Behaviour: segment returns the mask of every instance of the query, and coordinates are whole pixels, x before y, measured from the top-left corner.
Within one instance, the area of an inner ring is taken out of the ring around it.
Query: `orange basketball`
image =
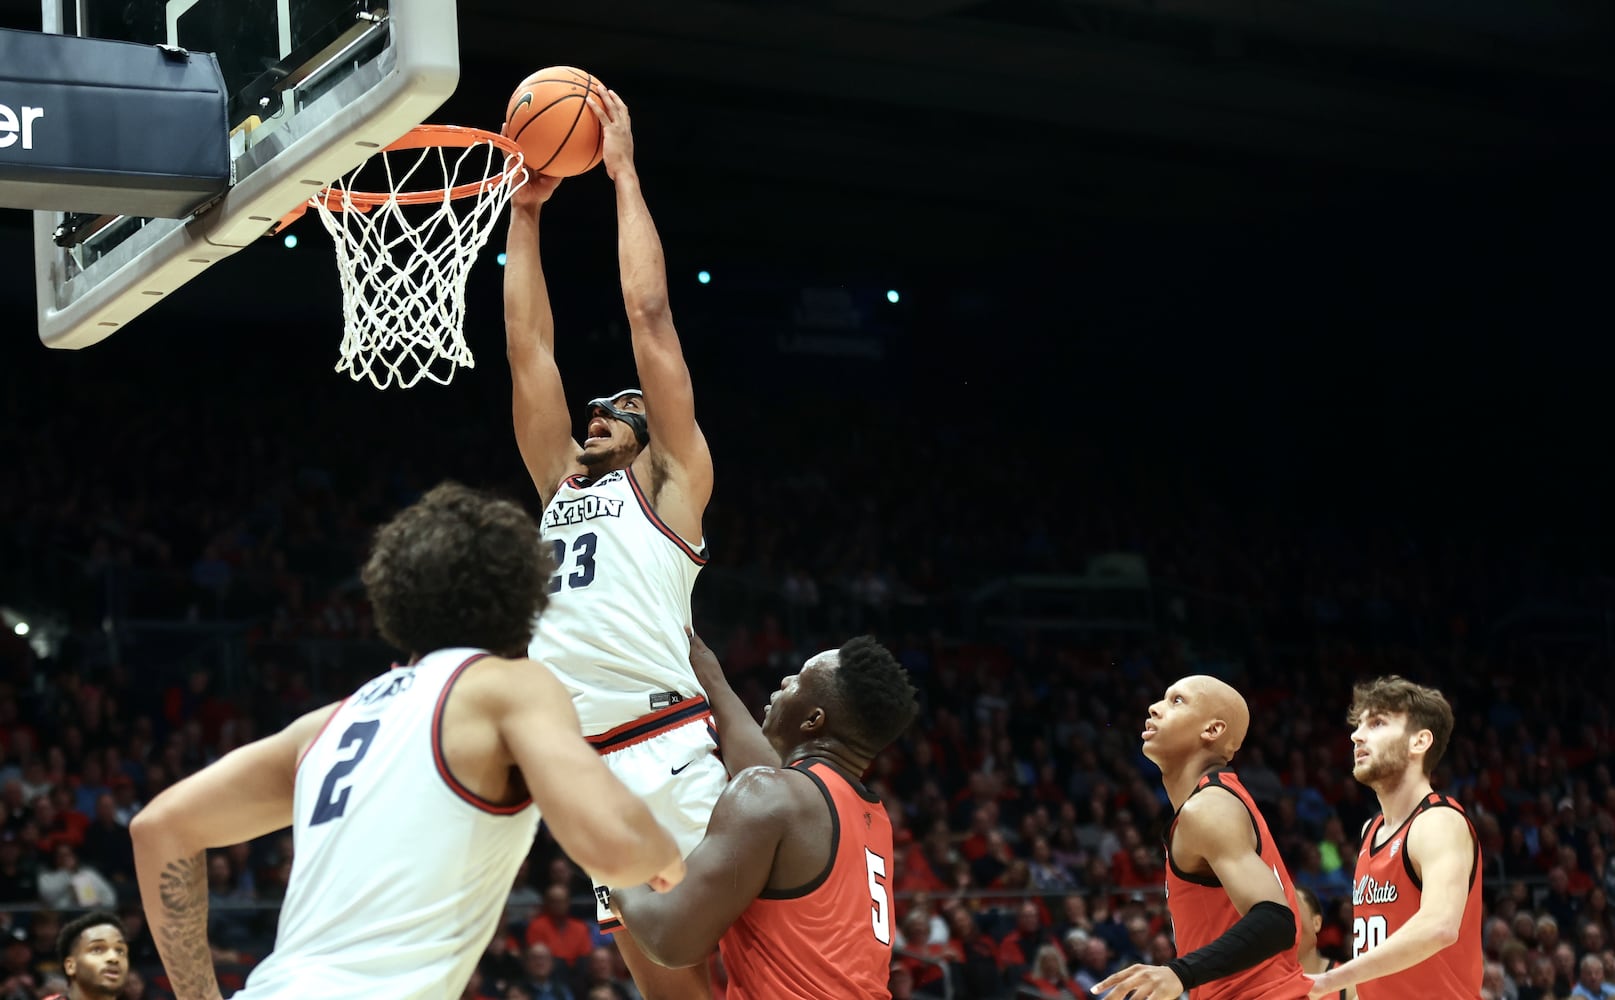
[[[558,66],[541,70],[531,75],[517,87],[508,104],[504,133],[517,141],[523,150],[525,165],[536,172],[558,177],[574,176],[586,172],[601,161],[603,146],[603,136],[600,123],[585,101],[591,96],[602,102],[605,87],[590,74],[572,67]]]

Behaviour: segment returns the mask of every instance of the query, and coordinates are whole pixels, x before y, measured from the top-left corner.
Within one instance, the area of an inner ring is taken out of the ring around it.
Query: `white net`
[[[447,385],[460,367],[475,367],[464,337],[466,286],[470,270],[514,190],[526,181],[519,153],[508,153],[489,138],[463,146],[436,145],[383,151],[329,188],[335,205],[315,197],[313,204],[334,240],[343,294],[344,332],[336,371],[346,371],[356,382],[367,378],[378,388],[408,388],[424,378]],[[394,193],[366,211],[367,198],[355,192],[378,189]],[[410,203],[428,193],[431,199]]]

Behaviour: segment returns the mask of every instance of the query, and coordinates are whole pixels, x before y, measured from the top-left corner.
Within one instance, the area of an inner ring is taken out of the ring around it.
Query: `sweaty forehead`
[[[825,677],[835,670],[838,663],[838,650],[826,650],[814,655],[807,660],[798,674],[805,678],[810,677],[814,678]]]

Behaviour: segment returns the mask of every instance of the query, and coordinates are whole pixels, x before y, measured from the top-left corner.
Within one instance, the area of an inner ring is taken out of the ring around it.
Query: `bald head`
[[[1220,722],[1222,727],[1210,746],[1230,762],[1241,747],[1248,732],[1250,717],[1248,707],[1243,697],[1232,687],[1219,679],[1204,675],[1192,675],[1179,681],[1173,686],[1186,694],[1195,714],[1207,727]]]

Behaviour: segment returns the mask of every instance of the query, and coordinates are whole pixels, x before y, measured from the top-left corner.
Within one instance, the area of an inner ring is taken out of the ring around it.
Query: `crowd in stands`
[[[1394,671],[1442,687],[1457,707],[1457,728],[1434,783],[1465,804],[1484,851],[1486,994],[1491,1000],[1561,1000],[1615,995],[1615,780],[1615,678],[1606,637],[1563,609],[1610,605],[1607,584],[1527,542],[1341,522],[1304,508],[1230,508],[1187,486],[1131,474],[1085,483],[1081,498],[1053,490],[998,489],[959,478],[947,456],[985,453],[1003,426],[938,426],[930,412],[884,411],[877,432],[853,416],[803,402],[787,417],[739,402],[741,417],[713,434],[719,481],[706,527],[715,562],[696,594],[696,627],[719,652],[741,696],[753,706],[806,655],[867,628],[892,645],[922,691],[922,717],[868,775],[897,831],[894,995],[963,998],[1084,998],[1095,981],[1131,961],[1163,962],[1175,953],[1163,899],[1161,836],[1171,809],[1136,737],[1147,706],[1176,676],[1205,671],[1227,677],[1249,696],[1255,721],[1235,767],[1264,811],[1296,879],[1324,902],[1323,953],[1350,956],[1352,867],[1374,796],[1351,779],[1345,713],[1353,680]],[[140,916],[126,824],[162,788],[386,667],[354,575],[373,525],[447,475],[532,500],[500,411],[474,429],[393,408],[392,447],[330,428],[363,426],[361,403],[331,403],[315,428],[294,399],[267,400],[253,415],[218,416],[195,404],[137,407],[138,388],[109,388],[131,410],[120,425],[91,427],[67,411],[42,424],[0,420],[0,448],[23,456],[0,494],[0,605],[28,606],[58,622],[48,647],[0,629],[0,1000],[59,990],[54,932],[73,911],[106,906],[122,914],[132,942],[131,1000],[164,997],[165,979]],[[542,832],[467,997],[590,1000],[637,997],[609,939],[595,931],[589,884]],[[1148,628],[960,623],[962,595],[1006,573],[1080,572],[1091,555],[1136,555],[1150,572]],[[294,852],[287,834],[210,856],[211,933],[227,992],[269,948]],[[767,448],[771,418],[821,426],[776,463]],[[1036,478],[1042,456],[1005,456],[998,470],[1006,487]],[[349,644],[361,654],[322,673],[310,642]],[[136,626],[154,620],[210,638],[182,645]],[[1100,467],[1108,456],[1072,442],[1073,460]]]

